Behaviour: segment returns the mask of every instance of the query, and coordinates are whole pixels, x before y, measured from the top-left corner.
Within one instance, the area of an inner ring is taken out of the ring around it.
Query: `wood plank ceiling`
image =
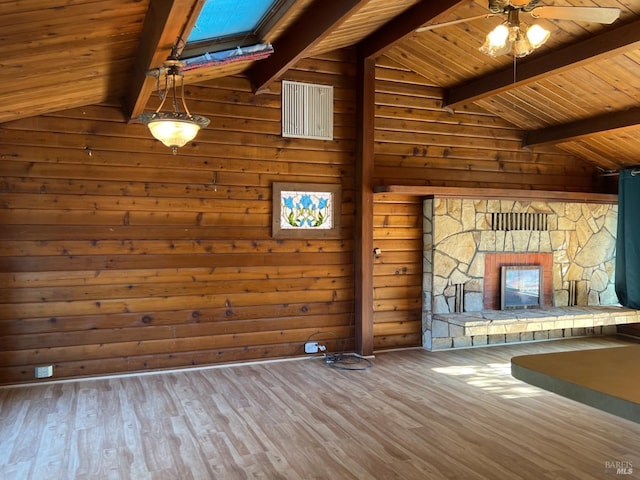
[[[381,54],[425,77],[431,85],[444,89],[449,109],[464,110],[471,103],[497,115],[526,132],[523,148],[552,144],[607,171],[640,164],[640,0],[548,0],[543,4],[558,6],[604,6],[621,8],[621,18],[611,25],[540,19],[536,21],[552,32],[550,40],[535,53],[514,63],[510,56],[491,58],[477,51],[487,33],[503,19],[499,17],[485,18],[418,32],[417,27],[487,14],[487,0],[433,2],[426,0],[294,0],[284,17],[263,35],[265,40],[273,43],[276,54],[265,60],[202,68],[187,73],[186,80],[192,83],[245,72],[259,92],[299,59],[350,46],[359,46],[364,55]],[[54,111],[100,103],[122,103],[125,116],[135,118],[144,108],[153,91],[153,82],[144,72],[162,65],[177,37],[186,36],[204,0],[27,0],[0,2],[0,36],[4,45],[0,73],[2,81],[0,123]]]

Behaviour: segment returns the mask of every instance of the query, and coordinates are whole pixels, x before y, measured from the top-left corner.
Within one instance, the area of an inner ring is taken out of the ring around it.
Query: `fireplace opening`
[[[510,265],[501,267],[501,310],[517,309],[540,308],[543,303],[543,291],[542,286],[543,278],[543,267],[539,265]]]
[[[540,298],[539,308],[546,308],[552,306],[553,298],[553,280],[552,276],[553,268],[553,253],[520,253],[512,252],[510,253],[487,253],[485,257],[485,268],[483,282],[483,308],[486,310],[501,310],[502,271],[502,267],[509,266],[511,267],[516,266],[520,268],[530,266],[539,266],[541,269],[541,279],[539,284]]]

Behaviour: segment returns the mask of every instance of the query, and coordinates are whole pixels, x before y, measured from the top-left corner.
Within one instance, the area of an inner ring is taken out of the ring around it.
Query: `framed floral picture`
[[[289,183],[273,182],[273,205],[272,236],[280,238],[339,238],[340,228],[341,185],[331,184]]]

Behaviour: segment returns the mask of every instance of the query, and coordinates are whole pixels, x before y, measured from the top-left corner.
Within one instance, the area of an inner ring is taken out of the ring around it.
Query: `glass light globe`
[[[480,48],[481,52],[493,57],[497,57],[506,53],[510,50],[508,43],[510,33],[509,29],[504,23],[496,27],[488,34],[484,43]]]
[[[527,33],[527,37],[531,45],[534,49],[539,47],[547,41],[550,36],[550,32],[539,25],[535,24],[528,28]]]
[[[499,48],[504,46],[509,36],[509,30],[507,26],[502,23],[492,30],[487,36],[487,40],[489,41],[489,45],[493,48]]]

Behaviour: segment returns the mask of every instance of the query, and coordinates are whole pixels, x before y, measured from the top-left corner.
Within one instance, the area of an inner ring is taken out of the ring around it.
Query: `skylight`
[[[266,32],[264,30],[273,25],[273,20],[279,18],[287,9],[291,2],[290,0],[206,0],[204,5],[187,40],[186,46],[181,56],[185,58],[206,53],[212,53],[261,43]]]
[[[207,0],[186,43],[217,39],[223,37],[235,36],[254,33],[261,20],[278,0]]]

